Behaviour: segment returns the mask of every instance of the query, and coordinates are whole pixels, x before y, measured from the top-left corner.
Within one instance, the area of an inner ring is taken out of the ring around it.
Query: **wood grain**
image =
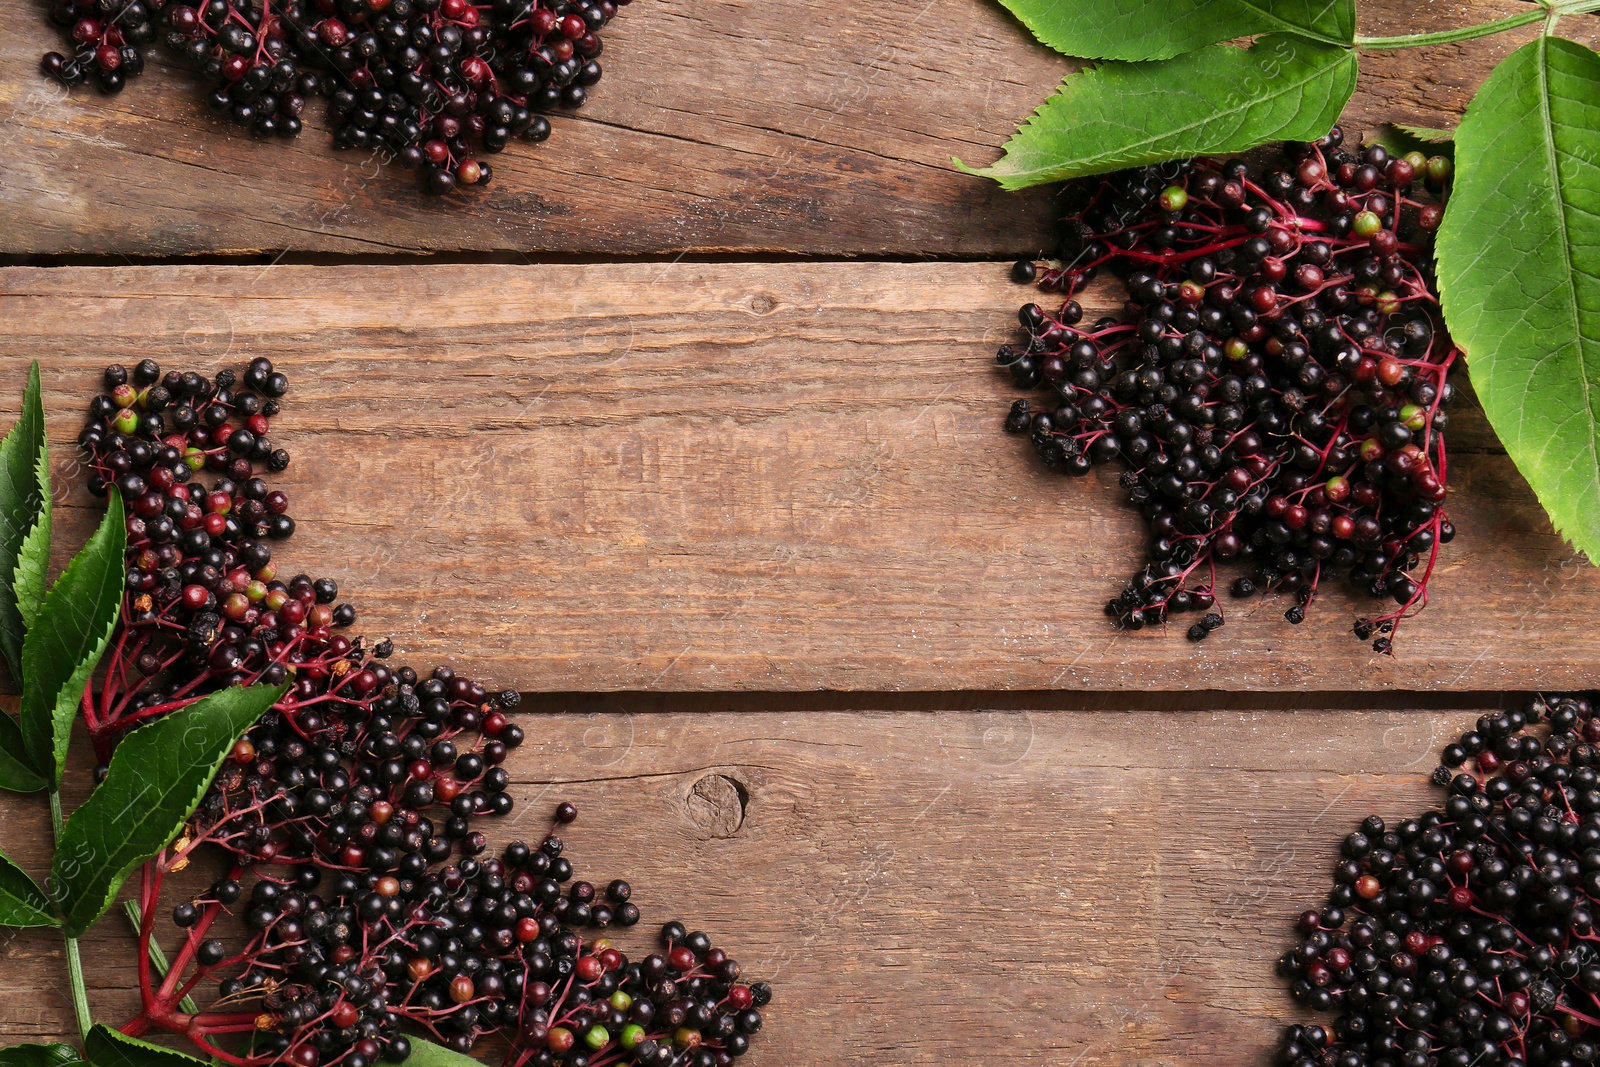
[[[1000,1059],[1013,1065],[1259,1064],[1295,1010],[1272,967],[1300,910],[1321,903],[1340,837],[1369,812],[1400,819],[1433,803],[1425,779],[1439,748],[1470,724],[1476,711],[1134,711],[1101,715],[975,708],[956,697],[920,712],[721,713],[714,699],[693,710],[654,714],[654,699],[612,698],[601,712],[535,700],[548,714],[521,716],[530,740],[509,762],[519,809],[490,832],[495,844],[534,833],[558,799],[577,803],[581,819],[563,835],[581,877],[629,877],[649,925],[675,917],[707,930],[777,993],[751,1067],[944,1065]],[[65,1036],[71,1025],[53,933],[16,933],[0,972],[0,1042]],[[115,914],[92,930],[85,947],[93,1006],[104,1018],[121,1019],[136,1009],[126,924]],[[0,802],[3,845],[33,871],[45,868],[43,803],[6,795]]]
[[[1281,601],[1248,601],[1204,647],[1185,642],[1181,629],[1118,635],[1099,611],[1137,565],[1142,536],[1109,471],[1076,483],[1050,475],[999,424],[1014,394],[991,364],[1027,291],[1006,283],[1000,264],[680,265],[15,269],[0,273],[0,382],[20,383],[28,359],[42,360],[57,462],[65,476],[82,407],[103,363],[146,355],[212,370],[262,354],[279,362],[295,383],[275,436],[300,457],[283,477],[302,527],[283,558],[337,579],[362,612],[367,632],[393,634],[419,661],[449,656],[496,683],[529,690],[1370,689],[1587,687],[1600,678],[1600,637],[1587,625],[1600,577],[1551,534],[1533,497],[1502,454],[1462,451],[1451,464],[1458,539],[1444,551],[1432,608],[1404,627],[1397,657],[1376,656],[1347,629],[1369,605],[1334,587],[1299,628],[1283,622]],[[1484,427],[1461,435],[1483,446]]]
[[[422,196],[412,176],[333,147],[318,117],[293,144],[255,142],[207,113],[187,73],[158,67],[115,98],[84,90],[68,94],[36,72],[39,54],[60,44],[39,3],[17,4],[0,29],[0,137],[8,162],[0,181],[0,253],[171,255],[293,250],[372,255],[458,250],[622,254],[723,251],[839,255],[1006,257],[1051,247],[1051,195],[1042,191],[1009,195],[951,168],[952,155],[981,166],[1074,65],[1039,46],[991,0],[895,0],[834,10],[800,0],[638,0],[607,30],[606,76],[583,111],[555,119],[555,135],[540,147],[517,145],[493,160],[498,178],[482,193],[441,202]],[[1495,62],[1523,38],[1512,35],[1453,46],[1370,55],[1345,121],[1360,130],[1385,120],[1451,126]],[[1363,30],[1388,33],[1463,25],[1523,9],[1515,0],[1475,0],[1418,8],[1401,0],[1363,0]],[[1562,30],[1592,43],[1592,18],[1567,18]]]

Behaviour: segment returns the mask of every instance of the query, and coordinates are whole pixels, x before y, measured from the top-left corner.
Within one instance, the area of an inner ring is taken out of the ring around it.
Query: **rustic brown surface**
[[[584,814],[564,835],[581,876],[629,876],[649,924],[676,917],[706,929],[777,993],[751,1067],[944,1065],[988,1061],[1041,1067],[1173,1063],[1234,1067],[1258,1062],[1295,1009],[1271,968],[1300,909],[1320,903],[1339,838],[1368,813],[1404,818],[1433,801],[1425,780],[1438,749],[1473,720],[1470,704],[1452,711],[1138,712],[1082,714],[1012,707],[999,712],[952,697],[928,701],[925,712],[723,712],[716,697],[661,701],[635,697],[534,701],[553,716],[521,718],[531,741],[509,762],[520,807],[492,840],[535,834],[556,800],[572,799]],[[64,1036],[71,1026],[54,935],[27,931],[7,944],[0,980],[0,1042]],[[110,916],[86,941],[92,1004],[106,1018],[125,1018],[138,1002],[125,977],[132,947],[121,915]],[[46,868],[42,803],[0,798],[0,841],[34,871]]]
[[[164,255],[292,249],[367,255],[469,249],[624,254],[710,250],[845,255],[1004,257],[1049,246],[1050,199],[1043,191],[1010,196],[950,168],[951,155],[982,166],[1072,66],[1034,43],[998,5],[980,0],[898,0],[834,9],[801,0],[636,0],[606,32],[606,75],[581,113],[555,118],[555,134],[542,146],[517,145],[494,159],[496,181],[481,193],[440,202],[421,195],[413,176],[334,149],[316,117],[295,143],[258,143],[207,113],[188,72],[154,69],[116,98],[87,89],[68,94],[36,72],[39,54],[61,45],[39,2],[17,0],[0,28],[0,136],[7,162],[0,179],[0,252]],[[1346,119],[1358,130],[1385,120],[1451,126],[1494,63],[1524,37],[1512,35],[1453,46],[1368,56]],[[1395,0],[1363,2],[1363,32],[1393,33],[1461,25],[1524,9],[1514,0],[1418,5]],[[1562,28],[1588,41],[1592,18],[1572,18]]]
[[[369,632],[394,633],[418,659],[454,655],[497,683],[530,690],[1099,689],[1479,689],[1595,685],[1600,639],[1582,620],[1600,594],[1600,572],[1572,558],[1503,454],[1462,452],[1450,465],[1459,538],[1444,551],[1430,610],[1403,628],[1397,657],[1378,656],[1347,632],[1359,604],[1336,585],[1300,628],[1287,625],[1280,600],[1248,602],[1203,648],[1184,641],[1181,627],[1118,635],[1099,612],[1138,563],[1141,532],[1108,470],[1078,483],[1050,474],[998,426],[1014,393],[990,363],[1024,294],[998,265],[632,265],[536,267],[10,269],[0,274],[0,382],[20,382],[27,358],[42,359],[58,465],[68,464],[85,394],[104,362],[138,353],[212,369],[263,354],[279,362],[296,383],[276,436],[300,457],[284,477],[303,527],[284,557],[337,578],[353,595]],[[1463,444],[1483,448],[1490,437],[1464,413]]]
[[[1600,578],[1557,540],[1468,397],[1451,428],[1458,541],[1446,549],[1434,607],[1406,627],[1396,659],[1375,657],[1344,631],[1360,605],[1335,592],[1293,629],[1275,600],[1239,609],[1201,651],[1174,632],[1116,636],[1096,611],[1138,559],[1139,528],[1107,473],[1074,483],[1049,475],[997,423],[1014,394],[988,364],[1023,296],[997,263],[355,267],[337,257],[487,251],[499,259],[713,252],[840,257],[1002,259],[1050,246],[1050,196],[1002,194],[949,168],[951,154],[982,165],[1068,68],[986,0],[897,0],[840,10],[796,0],[637,0],[607,33],[606,80],[544,147],[512,146],[487,193],[431,202],[405,174],[332,149],[318,122],[295,144],[258,144],[211,120],[186,75],[157,68],[120,97],[61,93],[35,73],[38,53],[58,43],[34,0],[19,0],[0,22],[0,255],[167,256],[289,251],[324,256],[334,267],[0,270],[0,426],[11,420],[26,360],[42,361],[57,477],[69,481],[79,412],[102,364],[146,356],[207,370],[268,354],[294,376],[290,405],[275,434],[298,458],[283,478],[303,527],[279,559],[339,578],[372,633],[395,632],[413,663],[448,657],[494,683],[529,689],[528,744],[510,762],[520,809],[493,837],[534,836],[555,800],[573,799],[585,813],[569,837],[581,873],[630,877],[648,917],[702,924],[779,993],[751,1067],[1258,1063],[1293,1010],[1271,968],[1298,910],[1319,900],[1339,836],[1369,811],[1397,817],[1421,809],[1434,753],[1505,688],[1595,686],[1600,667],[1592,619]],[[1346,124],[1452,124],[1484,76],[1525,35],[1367,57]],[[0,1044],[71,1036],[58,939],[26,931],[0,943]],[[113,913],[85,941],[91,999],[102,1019],[132,1013],[131,938]],[[1514,0],[1427,4],[1363,2],[1362,33],[1435,30],[1525,9]],[[0,847],[40,875],[49,867],[44,804],[0,793]],[[96,514],[80,488],[60,507],[58,553],[81,541]],[[68,801],[82,797],[84,758],[74,759]],[[1592,45],[1592,17],[1562,27]]]

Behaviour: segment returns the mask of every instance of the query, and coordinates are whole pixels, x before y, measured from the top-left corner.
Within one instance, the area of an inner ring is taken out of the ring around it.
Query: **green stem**
[[[165,978],[170,968],[170,964],[159,944],[152,938],[149,943],[148,955],[154,968],[160,977]],[[132,900],[124,902],[124,909],[137,936],[142,930],[143,915],[139,904]],[[190,1015],[198,1014],[198,1006],[191,996],[185,995],[179,1003],[181,1010]]]
[[[1451,30],[1419,34],[1384,37],[1370,37],[1356,36],[1355,43],[1358,47],[1370,50],[1396,49],[1453,43],[1491,35],[1544,20],[1552,13],[1542,6],[1534,10],[1480,24]]]
[[[1371,50],[1394,49],[1451,43],[1487,36],[1541,21],[1546,22],[1542,32],[1548,36],[1561,16],[1600,11],[1600,0],[1544,0],[1536,9],[1500,19],[1457,29],[1430,33],[1384,37],[1355,37],[1354,42],[1358,47]]]
[[[65,937],[66,958],[73,1008],[81,1035],[86,1038],[93,1025],[77,938]],[[55,842],[59,846],[63,825],[63,819],[59,791],[50,789],[49,796],[50,808]]]

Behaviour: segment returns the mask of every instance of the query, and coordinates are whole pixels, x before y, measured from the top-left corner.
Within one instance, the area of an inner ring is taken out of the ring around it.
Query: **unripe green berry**
[[[1364,238],[1371,236],[1383,227],[1382,221],[1378,215],[1369,211],[1361,211],[1355,217],[1352,224],[1352,234]]]

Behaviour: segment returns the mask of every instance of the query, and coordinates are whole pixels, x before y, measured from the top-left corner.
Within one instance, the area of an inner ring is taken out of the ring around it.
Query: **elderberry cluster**
[[[501,766],[524,733],[503,714],[521,701],[515,689],[490,698],[481,687],[441,667],[423,682],[409,666],[393,670],[375,660],[362,668],[376,685],[377,699],[360,699],[361,679],[352,677],[352,699],[341,699],[337,689],[304,699],[295,691],[286,696],[285,709],[271,709],[237,745],[232,759],[215,778],[196,815],[199,831],[246,863],[312,864],[417,877],[456,851],[471,858],[485,851],[486,838],[470,828],[474,816],[510,814],[509,775]],[[434,808],[448,809],[435,820],[422,814]]]
[[[1600,718],[1587,698],[1537,698],[1523,708],[1485,717],[1446,750],[1433,782],[1450,794],[1442,808],[1391,826],[1374,815],[1345,839],[1326,906],[1300,916],[1300,942],[1279,961],[1296,999],[1314,1009],[1339,1013],[1331,1027],[1292,1025],[1283,1036],[1282,1061],[1294,1067],[1561,1067],[1600,1062],[1600,938],[1595,931],[1600,889]]]
[[[493,858],[479,820],[513,811],[505,760],[525,735],[507,716],[521,701],[515,689],[496,693],[444,666],[427,675],[389,664],[394,644],[343,636],[356,617],[329,579],[278,578],[271,545],[295,532],[286,497],[267,483],[291,458],[268,437],[289,382],[267,359],[256,359],[241,375],[164,372],[154,361],[108,367],[81,437],[91,491],[124,499],[128,537],[125,601],[102,674],[90,684],[81,711],[102,764],[125,730],[232,685],[287,684],[283,697],[235,745],[178,841],[146,864],[139,883],[141,1010],[126,1030],[180,1033],[211,1057],[241,1067],[368,1067],[379,1059],[404,1061],[418,1032],[463,1053],[488,1034],[500,1034],[513,1045],[512,1067],[598,1067],[621,1062],[656,1067],[726,1067],[747,1050],[771,991],[739,982],[740,968],[702,934],[667,926],[664,952],[631,964],[597,930],[632,927],[640,919],[628,882],[577,882],[553,826],[574,821],[576,808],[558,805],[551,833],[535,848],[514,842]],[[206,891],[166,907],[162,888],[203,849],[223,855],[229,871]],[[181,938],[169,970],[155,974],[149,962],[164,910]],[[230,948],[221,929],[230,910],[244,919],[245,940]],[[215,990],[198,1013],[185,1000]]]
[[[1283,164],[1255,174],[1243,160],[1192,160],[1126,171],[1073,191],[1086,201],[1072,217],[1059,260],[1017,263],[1012,276],[1068,298],[1053,310],[1031,302],[1018,312],[1027,342],[1001,346],[997,358],[1018,386],[1046,396],[1013,404],[1005,427],[1028,435],[1045,465],[1076,476],[1116,459],[1127,467],[1120,482],[1152,531],[1147,562],[1105,609],[1121,628],[1139,629],[1187,612],[1205,613],[1187,632],[1198,641],[1222,625],[1215,564],[1236,559],[1252,568],[1231,585],[1234,597],[1280,589],[1296,599],[1284,616],[1299,624],[1324,578],[1344,573],[1359,591],[1397,603],[1397,610],[1356,623],[1356,633],[1387,653],[1398,621],[1426,602],[1426,586],[1439,547],[1455,534],[1444,513],[1447,374],[1458,352],[1443,335],[1427,259],[1441,215],[1439,199],[1450,172],[1445,158],[1395,157],[1376,144],[1347,153],[1337,127],[1319,143],[1285,145]],[[1121,314],[1084,325],[1082,307],[1071,298],[1105,266],[1123,271],[1129,297]]]
[[[208,380],[195,373],[163,372],[154,359],[105,369],[106,392],[94,398],[79,442],[87,458],[87,487],[96,495],[117,491],[126,506],[126,590],[118,634],[83,714],[102,764],[122,731],[221,688],[255,682],[282,684],[294,673],[293,697],[306,704],[320,698],[369,700],[381,689],[379,673],[362,665],[371,658],[357,642],[334,632],[354,624],[355,609],[338,601],[337,583],[300,574],[283,581],[272,558],[272,543],[291,537],[295,528],[285,493],[271,489],[263,476],[286,469],[291,457],[267,436],[289,382],[266,359],[256,359],[241,377],[228,369]]]
[[[436,194],[491,181],[492,169],[478,155],[502,151],[514,137],[543,142],[552,131],[546,113],[558,108],[579,108],[602,75],[600,32],[626,0],[497,0],[479,5],[463,0],[205,0],[52,0],[49,17],[66,30],[75,48],[69,55],[51,51],[42,58],[45,72],[72,87],[92,78],[103,92],[116,93],[145,67],[142,46],[159,41],[176,60],[194,67],[205,82],[210,109],[261,138],[297,136],[308,99],[328,97],[336,147],[378,152],[409,169],[423,169],[425,189]]]
[[[421,860],[450,859],[450,849],[405,852],[399,863],[378,854],[430,829],[427,818],[378,798],[383,794],[363,784],[328,805],[329,828],[355,826],[349,836],[370,846],[358,857],[332,839],[322,853],[290,866],[284,852],[253,868],[259,877],[246,897],[239,866],[200,895],[173,907],[170,919],[187,937],[161,989],[147,989],[135,1030],[157,1026],[183,1033],[206,1051],[233,1063],[368,1067],[380,1058],[403,1062],[412,1049],[405,1025],[463,1054],[494,1033],[512,1045],[506,1063],[539,1067],[596,1067],[617,1063],[656,1067],[728,1067],[748,1051],[772,992],[766,984],[741,982],[741,967],[704,934],[670,922],[661,931],[663,950],[632,963],[600,930],[632,927],[641,917],[628,883],[617,879],[602,887],[575,878],[562,841],[552,833],[535,848],[512,841],[499,857],[481,858],[482,834],[463,835],[459,858],[443,866]],[[230,904],[242,911],[248,939],[236,952],[215,935],[213,923]],[[176,1003],[205,981],[216,982],[216,998],[198,1014],[179,1014]],[[215,1043],[223,1034],[248,1033],[245,1045],[230,1052]],[[280,810],[289,790],[267,805],[282,826],[300,819]],[[146,884],[145,901],[153,904],[169,861]],[[556,826],[576,818],[576,809],[565,803],[556,809]],[[141,951],[148,951],[153,921],[141,929]],[[259,765],[260,749],[235,759]]]

